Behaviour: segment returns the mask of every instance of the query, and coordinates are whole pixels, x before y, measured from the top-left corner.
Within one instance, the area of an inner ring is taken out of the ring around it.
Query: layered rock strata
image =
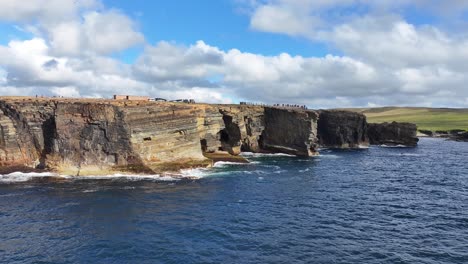
[[[369,146],[369,140],[367,134],[367,123],[365,115],[358,113],[348,111],[336,110],[319,110],[318,131],[318,138],[320,147],[327,148],[337,148],[341,149],[346,148],[359,148]]]
[[[209,165],[218,160],[246,162],[239,154],[245,152],[286,153],[304,157],[316,155],[318,147],[353,148],[369,145],[366,117],[356,113],[341,111],[315,111],[298,108],[269,107],[245,105],[218,105],[136,101],[119,101],[107,100],[12,97],[0,99],[0,164],[1,168],[24,166],[31,168],[42,168],[72,175],[101,174],[130,171],[134,172],[155,173]],[[371,143],[380,144],[392,143],[397,144],[414,145],[415,127],[408,125],[391,125],[372,125],[370,131]]]
[[[0,166],[11,166],[22,165],[34,168],[45,168],[72,175],[101,174],[128,169],[151,173],[178,169],[187,167],[208,166],[213,160],[224,159],[243,160],[235,157],[242,151],[261,152],[281,152],[305,156],[311,155],[315,152],[316,124],[317,116],[315,112],[300,111],[284,109],[271,109],[258,106],[223,105],[141,102],[120,102],[105,100],[52,99],[20,98],[0,99]],[[276,135],[282,139],[275,139]]]
[[[419,140],[417,137],[417,125],[410,123],[403,123],[391,122],[393,123],[369,124],[368,127],[368,133],[371,144],[376,145],[384,145],[395,146],[399,145],[412,147],[417,145]]]
[[[317,124],[318,114],[313,111],[298,109],[285,109],[266,107],[264,113],[265,125],[265,129],[262,134],[260,140],[261,144],[261,148],[267,151],[285,153],[300,156],[312,156],[318,154],[317,149],[318,145],[317,138]]]

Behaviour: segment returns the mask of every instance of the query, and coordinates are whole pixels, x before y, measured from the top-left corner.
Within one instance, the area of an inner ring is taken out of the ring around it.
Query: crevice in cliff
[[[47,156],[53,153],[54,151],[55,142],[57,137],[57,133],[56,126],[55,116],[52,116],[44,121],[42,124],[42,132],[43,142],[44,140],[43,148],[41,152],[39,160],[39,165],[36,167],[39,169],[45,169],[46,167]]]
[[[220,131],[220,135],[221,145],[222,150],[227,151],[232,155],[237,155],[240,153],[241,139],[241,132],[238,124],[234,123],[233,121],[233,117],[225,114],[223,114],[223,119],[225,126],[225,128]]]

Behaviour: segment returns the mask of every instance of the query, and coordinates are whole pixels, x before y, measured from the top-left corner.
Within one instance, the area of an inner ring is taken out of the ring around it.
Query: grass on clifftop
[[[440,130],[445,131],[456,129],[468,130],[468,109],[429,108],[392,107],[384,107],[382,108],[373,108],[347,109],[349,110],[359,112],[365,114],[369,123],[398,122],[406,122],[415,123],[418,127],[419,130],[427,130],[436,131]]]

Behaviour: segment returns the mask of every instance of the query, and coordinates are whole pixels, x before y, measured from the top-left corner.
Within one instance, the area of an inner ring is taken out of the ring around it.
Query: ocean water
[[[376,147],[354,151],[323,150],[320,157],[304,159],[281,155],[246,155],[253,162],[247,165],[222,163],[209,170],[185,171],[186,175],[196,176],[200,179],[175,180],[168,177],[161,179],[150,176],[142,179],[132,176],[117,175],[111,179],[96,177],[91,179],[51,178],[47,175],[14,174],[0,177],[0,263],[7,263],[448,263],[468,263],[468,143],[446,141],[439,139],[422,139],[418,148],[390,148]]]

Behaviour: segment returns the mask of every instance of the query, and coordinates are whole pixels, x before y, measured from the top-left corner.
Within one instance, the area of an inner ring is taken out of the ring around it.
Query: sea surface
[[[322,150],[320,157],[302,159],[288,156],[246,154],[251,163],[246,165],[221,163],[212,169],[186,171],[187,175],[196,176],[201,179],[176,180],[169,177],[161,179],[149,176],[143,179],[119,174],[107,180],[101,177],[73,179],[65,177],[51,179],[48,175],[16,174],[0,176],[0,263],[435,263],[468,263],[468,143],[445,141],[441,139],[422,139],[418,148],[396,148],[374,147],[368,149],[349,151]]]

